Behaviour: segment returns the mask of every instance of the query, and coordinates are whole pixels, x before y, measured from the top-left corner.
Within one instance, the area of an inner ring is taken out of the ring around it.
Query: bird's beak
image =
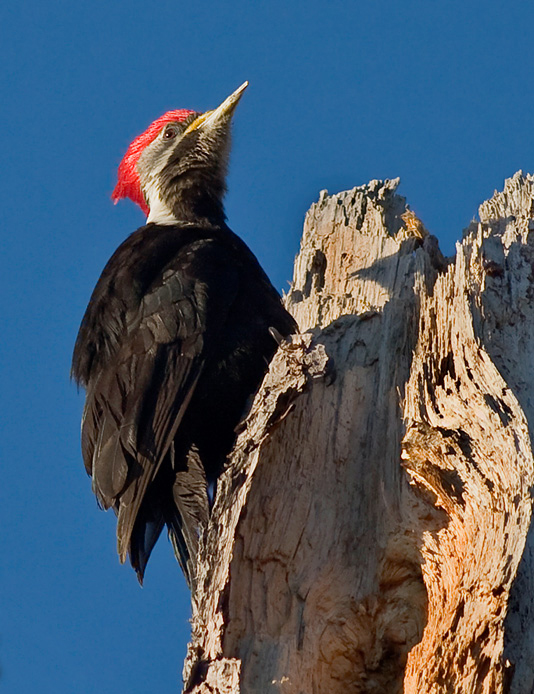
[[[209,130],[213,128],[226,123],[230,120],[241,97],[248,85],[248,80],[241,85],[241,86],[222,102],[220,106],[214,110],[203,113],[188,126],[183,135],[187,135],[188,133],[198,129],[205,130]]]

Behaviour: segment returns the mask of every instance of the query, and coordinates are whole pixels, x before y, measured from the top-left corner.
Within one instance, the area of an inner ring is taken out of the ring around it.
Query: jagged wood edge
[[[404,463],[417,489],[430,493],[433,504],[446,510],[449,520],[446,527],[425,536],[423,546],[425,583],[429,592],[429,615],[423,638],[410,654],[404,683],[406,692],[434,692],[445,686],[456,692],[477,691],[489,694],[505,691],[530,694],[534,683],[532,659],[532,590],[515,589],[520,564],[524,576],[532,575],[531,523],[534,474],[531,439],[534,411],[528,395],[534,385],[531,368],[534,345],[534,308],[528,298],[534,295],[532,235],[534,228],[534,178],[518,172],[491,199],[480,205],[480,223],[471,223],[446,274],[439,277],[431,295],[423,297],[421,334],[404,405],[407,431],[404,441]],[[518,585],[532,588],[532,579],[523,578]],[[515,604],[510,605],[512,590]]]
[[[422,379],[415,365],[412,370],[414,383],[413,390],[416,394],[421,410],[415,413],[411,411],[409,405],[406,406],[406,418],[408,433],[405,442],[405,465],[417,480],[420,489],[426,488],[431,498],[426,497],[430,506],[445,508],[452,519],[450,524],[454,525],[455,505],[462,493],[461,485],[455,489],[454,479],[452,483],[443,472],[447,468],[439,463],[443,456],[437,456],[437,461],[433,465],[426,465],[426,460],[417,462],[417,450],[423,451],[427,458],[434,455],[436,446],[426,436],[425,426],[429,426],[432,418],[424,411],[428,406],[428,399],[433,407],[431,391],[435,389],[436,384],[426,376]],[[454,676],[461,687],[470,686],[468,682],[469,676],[473,675],[478,685],[486,687],[482,691],[493,692],[502,687],[507,675],[506,671],[507,663],[501,658],[502,648],[502,624],[499,624],[490,640],[491,645],[489,654],[483,653],[483,658],[479,660],[482,664],[481,672],[475,672],[463,679],[458,679],[458,666],[462,669],[465,665],[465,659],[474,659],[473,654],[463,655],[463,650],[459,648],[459,655],[456,659],[456,665],[452,664],[452,669],[444,662],[439,649],[435,649],[428,653],[423,653],[424,649],[419,648],[419,665],[414,669],[425,673],[425,660],[429,655],[426,670],[426,674],[419,678],[418,686],[426,685],[427,689],[419,691],[437,691],[431,687],[445,686],[448,678],[452,683]],[[517,536],[516,549],[516,559],[507,566],[509,570],[505,581],[502,593],[504,597],[500,604],[505,604],[510,584],[514,577],[521,549],[524,544],[525,529],[530,521],[530,503],[527,492],[531,483],[530,478],[532,467],[529,456],[528,428],[525,434],[525,417],[521,418],[521,412],[517,408],[517,404],[512,394],[507,394],[503,401],[505,408],[509,408],[519,423],[518,428],[520,438],[527,442],[520,447],[520,453],[524,463],[523,478],[518,481],[519,498],[520,502],[518,506],[519,510],[514,519],[519,518],[520,529]],[[236,682],[234,688],[228,689],[224,688],[224,691],[238,691],[239,671],[239,663],[235,661],[217,661],[211,662],[211,669],[208,668],[206,683],[211,679],[210,671],[215,678],[216,672],[221,673],[221,666],[225,671],[225,676],[228,676],[228,667],[234,673],[232,677],[226,678],[225,683]],[[430,365],[428,361],[428,351],[432,356],[433,346],[427,341],[422,340],[418,349],[418,359],[426,362],[427,370],[430,366],[428,373],[441,378],[442,362],[446,355],[440,354],[438,349],[439,360],[434,363],[430,358]],[[439,536],[440,529],[429,530],[423,528],[425,519],[420,519],[421,527],[425,530],[422,534],[426,542],[426,546],[423,550],[426,554],[428,564],[431,565],[431,556],[439,554],[439,548],[435,543],[435,538]],[[470,322],[477,321],[476,310],[473,316],[468,312],[472,310],[477,299],[476,291],[469,293],[471,287],[467,287],[464,295],[457,300],[462,311],[467,305],[467,314],[463,315],[467,326]],[[466,479],[470,478],[468,457],[462,449],[462,442],[453,440],[446,443],[451,444],[458,459],[463,475]],[[458,602],[453,610],[454,616],[453,622],[447,625],[447,619],[443,619],[443,614],[438,620],[441,630],[445,629],[445,637],[454,633],[464,616],[457,610]],[[475,362],[480,359],[484,351],[480,346],[479,335],[467,350],[470,354],[466,357],[464,349],[464,363]],[[481,358],[486,363],[483,369],[491,371],[489,380],[498,386],[492,397],[499,398],[499,374],[489,359]],[[495,272],[495,266],[483,259],[475,273],[482,277],[489,276]],[[500,417],[493,407],[488,407],[486,402],[486,410],[485,415],[490,423],[498,428]],[[202,642],[202,632],[205,634],[213,632],[213,625],[205,622],[202,624],[198,623],[197,644]],[[415,681],[410,681],[410,663],[408,671],[407,687],[406,691],[416,691]],[[487,488],[487,479],[494,485],[495,483],[491,478],[491,469],[485,474],[480,476]],[[211,644],[214,648],[210,651],[210,644],[204,654],[218,657],[216,644]],[[491,610],[497,611],[499,607],[495,602],[489,606],[489,612],[486,612],[486,618],[491,617]],[[215,610],[211,609],[210,614],[217,614],[222,615],[223,606],[218,604]],[[416,654],[419,647],[416,647],[411,658],[411,665],[415,663],[417,659]],[[220,678],[211,681],[223,691]],[[431,296],[422,299],[428,303],[433,300]],[[464,304],[466,296],[470,297],[470,303]],[[190,652],[190,662],[194,661],[194,654]],[[460,371],[462,364],[458,363],[455,367]],[[503,491],[506,492],[510,489],[504,485]],[[438,282],[437,289],[437,295],[440,291],[440,286]],[[215,628],[215,633],[220,634],[220,629]],[[406,403],[410,398],[410,393],[407,394]],[[219,589],[218,596],[222,595],[223,591]],[[259,451],[257,451],[256,462],[259,456]],[[460,481],[463,485],[463,479],[461,474]],[[428,475],[428,470],[432,470],[432,474]],[[437,600],[435,604],[439,605],[441,601]],[[195,633],[195,621],[192,627]],[[454,271],[449,268],[448,274]],[[452,299],[445,297],[447,302]],[[485,206],[491,206],[489,201]],[[491,393],[491,387],[486,394]],[[192,643],[193,647],[195,643],[195,637]],[[438,447],[442,444],[438,440]],[[484,636],[483,629],[480,635]],[[495,226],[498,231],[499,224]],[[271,413],[275,411],[276,404]],[[472,274],[469,280],[473,280]],[[457,666],[457,672],[453,671]],[[460,661],[463,656],[464,661]]]
[[[197,691],[195,685],[210,687],[210,680],[221,685],[221,667],[225,678],[238,683],[240,664],[236,659],[222,659],[222,632],[225,623],[224,606],[224,592],[229,576],[235,530],[246,501],[256,466],[268,436],[290,410],[294,399],[304,391],[310,380],[326,375],[328,359],[323,345],[313,343],[312,334],[296,335],[281,345],[271,363],[261,388],[254,400],[250,413],[244,421],[228,465],[218,482],[218,494],[207,531],[201,542],[198,565],[198,588],[192,599],[192,636],[183,672],[185,691]]]

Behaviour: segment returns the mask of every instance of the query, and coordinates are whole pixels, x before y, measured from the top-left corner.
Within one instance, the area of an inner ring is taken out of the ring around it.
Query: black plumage
[[[213,205],[213,198],[220,200],[224,187],[214,174],[216,192],[206,190],[210,179],[205,166],[197,180],[193,166],[173,177],[168,173],[177,160],[170,156],[163,179],[170,191],[165,199],[170,209],[187,206],[189,197],[195,201],[173,224],[148,223],[132,234],[112,256],[96,285],[81,325],[74,351],[72,375],[87,391],[82,426],[82,452],[100,506],[116,511],[118,550],[122,562],[128,554],[141,582],[149,555],[166,524],[178,558],[190,585],[195,586],[195,563],[199,536],[208,521],[209,509],[208,487],[212,489],[235,439],[235,431],[250,398],[257,389],[277,346],[268,329],[274,328],[285,337],[295,330],[295,323],[282,306],[280,298],[249,248],[226,225],[221,205]],[[180,142],[182,160],[187,141]],[[198,132],[191,144],[198,148]]]

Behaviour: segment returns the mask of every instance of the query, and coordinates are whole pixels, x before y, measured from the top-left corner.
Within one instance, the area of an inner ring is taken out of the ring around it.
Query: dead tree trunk
[[[395,190],[399,181],[376,182],[329,198],[325,192],[307,215],[291,293],[285,298],[303,333],[280,348],[241,432],[229,467],[221,481],[211,523],[201,548],[199,589],[193,603],[192,638],[184,670],[187,692],[262,694],[475,692],[529,694],[534,691],[534,534],[530,530],[534,465],[529,432],[534,424],[534,178],[518,173],[480,209],[480,222],[470,224],[453,260],[444,261],[435,242]]]

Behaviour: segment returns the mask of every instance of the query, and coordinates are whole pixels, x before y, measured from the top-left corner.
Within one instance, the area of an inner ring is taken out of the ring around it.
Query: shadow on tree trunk
[[[532,586],[531,493],[534,471],[528,424],[532,413],[534,337],[532,306],[534,255],[530,234],[534,180],[518,174],[480,210],[481,223],[469,227],[453,261],[445,262],[435,241],[395,192],[398,181],[375,182],[329,198],[324,191],[308,213],[292,288],[285,301],[303,332],[280,347],[241,432],[219,487],[210,525],[203,538],[199,564],[199,588],[193,599],[192,639],[184,670],[187,691],[299,694],[317,692],[526,692],[532,690]]]

